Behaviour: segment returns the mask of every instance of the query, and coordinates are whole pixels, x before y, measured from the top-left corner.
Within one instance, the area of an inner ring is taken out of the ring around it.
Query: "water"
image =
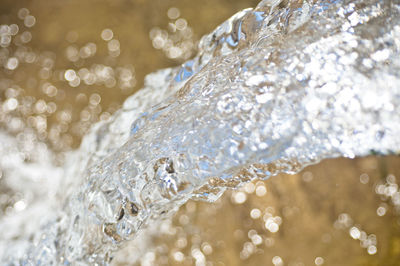
[[[37,246],[30,245],[30,239],[17,238],[5,254],[18,250],[15,257],[34,264],[109,263],[112,253],[147,227],[172,214],[190,198],[216,201],[227,188],[234,188],[254,179],[264,179],[282,172],[294,173],[325,158],[365,156],[371,154],[396,154],[399,150],[399,75],[399,4],[395,2],[357,1],[345,4],[339,1],[299,2],[262,1],[256,9],[247,9],[235,15],[200,42],[198,55],[178,68],[162,70],[147,76],[144,89],[129,98],[120,110],[107,121],[96,125],[84,139],[80,149],[69,155],[63,176],[52,168],[48,158],[38,161],[37,171],[57,176],[53,180],[58,188],[50,194],[56,200],[45,203],[38,198],[39,209],[29,208],[39,216],[46,214],[39,227],[37,219],[32,218],[32,227],[26,226]],[[21,159],[18,168],[25,169],[25,165]]]

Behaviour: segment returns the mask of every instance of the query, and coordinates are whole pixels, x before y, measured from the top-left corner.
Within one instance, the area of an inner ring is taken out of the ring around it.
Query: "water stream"
[[[79,150],[70,153],[64,166],[52,166],[49,152],[39,143],[30,150],[44,149],[42,159],[27,166],[23,159],[8,165],[23,182],[23,176],[36,172],[39,178],[51,180],[51,199],[41,197],[40,191],[43,187],[37,188],[36,203],[17,217],[3,218],[2,228],[10,228],[10,238],[1,245],[10,247],[3,254],[3,262],[39,265],[64,265],[109,264],[116,250],[158,221],[171,216],[189,199],[198,199],[212,202],[218,199],[227,188],[235,188],[255,179],[265,179],[280,173],[296,173],[306,166],[326,158],[366,156],[372,154],[397,154],[400,149],[400,56],[400,3],[396,1],[282,1],[264,0],[255,8],[241,11],[202,38],[197,56],[176,68],[160,70],[147,76],[144,88],[126,100],[122,108],[107,121],[96,124],[85,137]],[[1,151],[18,156],[20,147],[14,144],[12,137],[1,135]],[[11,241],[17,223],[26,231]]]

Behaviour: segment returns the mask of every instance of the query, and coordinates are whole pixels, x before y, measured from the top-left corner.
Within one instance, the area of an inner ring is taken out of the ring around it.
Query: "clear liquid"
[[[398,104],[399,96],[399,5],[381,4],[374,1],[348,3],[324,1],[312,3],[306,1],[283,3],[263,0],[258,7],[240,12],[201,40],[198,55],[178,68],[162,70],[147,76],[144,89],[129,98],[121,109],[107,121],[97,124],[85,138],[79,150],[69,155],[64,174],[57,178],[60,189],[53,195],[58,201],[46,204],[48,221],[36,235],[37,246],[17,243],[18,247],[25,245],[29,255],[22,255],[22,259],[34,263],[108,263],[113,253],[125,242],[134,238],[147,227],[171,215],[189,199],[216,201],[227,188],[235,188],[255,179],[265,179],[279,173],[294,173],[309,165],[326,158],[363,156],[376,153],[389,154],[398,152],[400,144],[397,137],[400,133]],[[49,168],[45,171],[55,172]]]

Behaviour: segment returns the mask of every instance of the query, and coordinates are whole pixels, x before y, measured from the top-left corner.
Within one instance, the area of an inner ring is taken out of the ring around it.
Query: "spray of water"
[[[373,153],[391,154],[400,151],[400,56],[400,5],[398,1],[282,1],[264,0],[256,8],[240,11],[200,41],[198,55],[178,68],[162,70],[147,76],[145,88],[127,99],[123,107],[107,121],[96,125],[84,139],[80,149],[70,154],[63,172],[54,167],[41,169],[42,176],[53,176],[53,202],[37,201],[37,208],[30,208],[23,217],[45,215],[45,219],[32,219],[32,226],[26,226],[34,239],[28,239],[25,232],[15,233],[17,241],[8,240],[9,251],[3,253],[3,261],[25,262],[39,265],[62,264],[108,264],[111,260],[113,252],[145,230],[150,225],[172,214],[190,198],[214,201],[219,198],[226,188],[234,188],[254,179],[264,179],[282,172],[293,173],[324,158],[364,156]],[[9,217],[1,222],[11,228],[16,221],[28,225],[29,221],[21,217]],[[19,168],[25,169],[22,161]]]

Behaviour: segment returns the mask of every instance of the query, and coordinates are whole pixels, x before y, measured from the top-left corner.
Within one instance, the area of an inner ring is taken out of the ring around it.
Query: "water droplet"
[[[110,41],[113,37],[114,35],[112,30],[107,28],[103,30],[101,34],[101,38],[106,41]]]

